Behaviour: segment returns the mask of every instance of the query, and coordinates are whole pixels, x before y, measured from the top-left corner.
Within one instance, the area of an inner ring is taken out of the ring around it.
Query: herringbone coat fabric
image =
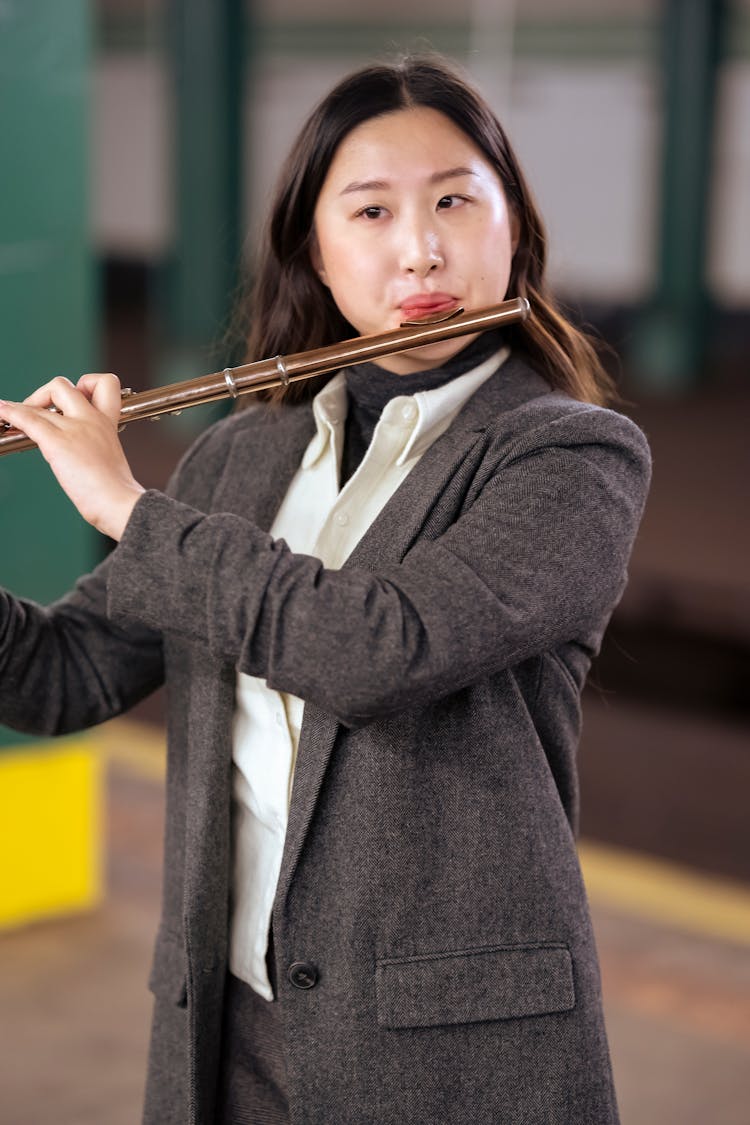
[[[138,502],[118,549],[74,593],[47,610],[2,595],[0,610],[0,719],[21,729],[58,734],[115,716],[167,679],[169,716],[164,902],[151,979],[155,1005],[144,1121],[149,1125],[210,1125],[213,1114],[226,964],[231,854],[231,725],[237,668],[306,700],[283,863],[272,919],[294,1125],[608,1125],[617,1121],[594,944],[574,843],[577,809],[576,756],[580,689],[626,578],[626,568],[649,482],[649,456],[644,436],[626,417],[555,394],[520,358],[512,357],[474,396],[416,466],[338,572],[271,540],[266,532],[313,432],[311,407],[256,408],[209,429],[185,458],[167,495],[150,491]],[[296,988],[287,968],[299,961],[314,969],[314,987]]]

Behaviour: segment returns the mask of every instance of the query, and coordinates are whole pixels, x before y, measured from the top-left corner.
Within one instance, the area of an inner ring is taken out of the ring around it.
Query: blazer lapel
[[[436,497],[440,496],[480,435],[475,432],[453,434],[449,432],[440,438],[441,452],[431,457],[433,447],[426,452],[362,538],[343,566],[370,569],[399,563],[428,520]],[[288,891],[311,820],[340,725],[335,717],[313,704],[306,702],[297,755],[285,843],[276,902],[282,903]]]
[[[230,791],[226,781],[232,754],[232,721],[235,693],[236,671],[232,664],[226,663],[198,678],[190,704],[195,713],[195,727],[202,723],[206,731],[206,741],[215,751],[207,757],[195,756],[189,764],[188,789],[192,830],[185,844],[191,859],[186,865],[186,895],[192,947],[210,964],[212,949],[220,947],[227,912],[219,906],[227,901],[229,885],[216,879],[205,880],[205,871],[229,872]],[[236,419],[236,428],[211,504],[211,511],[237,514],[268,531],[315,428],[311,407],[304,405],[265,411],[252,421],[252,437],[244,420]],[[200,926],[191,921],[196,918],[201,919]]]
[[[498,419],[514,408],[549,391],[548,385],[523,362],[510,357],[471,397],[446,431],[428,449],[385,506],[352,552],[344,565],[373,570],[384,565],[399,563],[418,537],[426,533],[437,535],[444,531],[450,519],[449,513],[459,508],[467,487],[467,479],[476,464],[470,452],[477,446],[477,456],[481,455],[480,442],[489,425],[497,426]]]

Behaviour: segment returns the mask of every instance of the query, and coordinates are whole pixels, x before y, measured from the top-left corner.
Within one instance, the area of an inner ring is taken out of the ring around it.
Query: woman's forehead
[[[329,168],[324,187],[338,194],[346,194],[360,187],[364,190],[391,187],[404,176],[438,182],[448,178],[448,174],[474,176],[494,170],[476,143],[449,118],[439,111],[428,107],[409,107],[371,118],[354,128],[340,143]]]

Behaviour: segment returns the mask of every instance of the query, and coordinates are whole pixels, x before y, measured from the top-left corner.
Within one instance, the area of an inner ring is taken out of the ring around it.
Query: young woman
[[[107,562],[47,610],[2,595],[0,719],[21,729],[55,734],[116,716],[166,680],[170,705],[164,902],[151,979],[155,1002],[145,1120],[150,1123],[265,1122],[490,1125],[604,1125],[617,1121],[593,939],[574,843],[577,812],[576,754],[581,689],[622,586],[649,479],[647,443],[633,423],[606,407],[609,385],[587,340],[557,312],[544,283],[544,230],[507,138],[480,96],[440,60],[413,57],[399,65],[370,67],[342,81],[310,116],[282,174],[253,298],[250,356],[289,353],[454,308],[477,309],[514,295],[530,298],[531,317],[508,330],[446,341],[291,388],[278,403],[255,405],[212,427],[186,455],[167,493],[144,491],[134,479],[116,437],[120,385],[112,374],[53,381],[22,404],[0,404],[0,416],[31,435],[83,516],[120,543]]]

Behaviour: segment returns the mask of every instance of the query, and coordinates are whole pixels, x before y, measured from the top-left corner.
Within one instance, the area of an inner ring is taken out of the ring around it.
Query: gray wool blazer
[[[119,547],[71,595],[47,609],[0,595],[0,719],[20,729],[57,734],[99,722],[123,711],[166,679],[169,705],[167,813],[163,913],[150,977],[155,1003],[144,1121],[150,1125],[211,1125],[219,1054],[229,900],[231,725],[237,668],[306,699],[283,864],[272,916],[294,1125],[606,1125],[617,1121],[594,944],[574,843],[580,691],[612,610],[620,595],[650,476],[645,438],[626,417],[555,394],[521,359],[512,357],[473,397],[400,487],[340,571],[327,571],[315,558],[294,554],[266,533],[314,428],[310,406],[252,409],[211,427],[184,458],[167,495],[150,491],[138,502]]]

